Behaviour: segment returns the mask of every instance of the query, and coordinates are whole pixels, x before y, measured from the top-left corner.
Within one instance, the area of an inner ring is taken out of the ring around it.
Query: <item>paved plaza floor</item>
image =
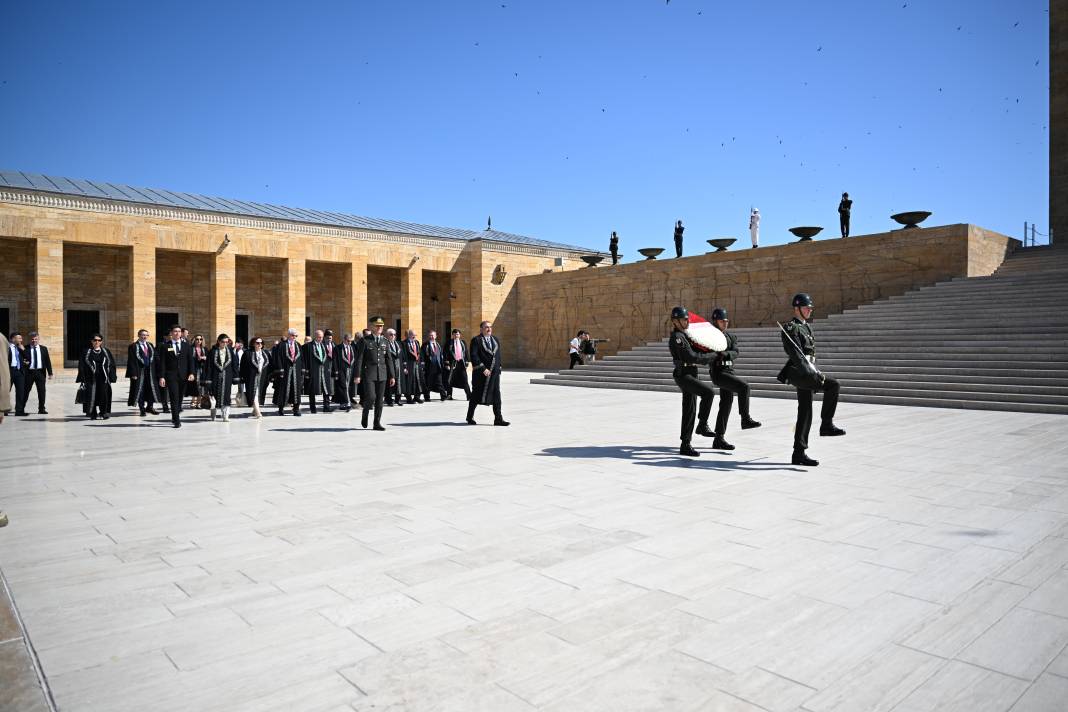
[[[492,428],[489,409],[478,409],[479,427],[463,425],[464,403],[450,402],[386,409],[386,433],[360,429],[358,414],[251,419],[212,423],[196,410],[176,432],[164,417],[139,419],[117,398],[119,417],[91,423],[74,410],[72,384],[52,387],[50,415],[6,420],[0,427],[0,505],[12,518],[0,534],[0,565],[60,711],[456,711],[729,711],[1062,712],[1068,698],[1068,423],[1062,416],[841,404],[839,420],[849,436],[813,439],[814,470],[789,465],[794,401],[757,399],[752,407],[762,429],[727,434],[739,448],[731,454],[706,450],[697,461],[677,456],[680,396],[673,394],[531,386],[529,372],[504,377],[506,428]]]

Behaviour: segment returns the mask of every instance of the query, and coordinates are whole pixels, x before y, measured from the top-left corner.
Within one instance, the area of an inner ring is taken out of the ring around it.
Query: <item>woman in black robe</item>
[[[252,410],[252,418],[262,418],[260,406],[264,405],[267,386],[272,368],[270,354],[265,350],[263,338],[257,337],[250,342],[250,347],[241,361],[241,376],[245,386],[248,403]]]
[[[194,368],[194,380],[188,382],[186,395],[191,397],[190,408],[201,408],[203,398],[210,396],[210,385],[209,352],[205,344],[204,337],[198,334],[194,336],[192,341]]]
[[[114,356],[103,344],[103,340],[101,334],[93,334],[91,341],[91,346],[85,351],[80,359],[77,380],[80,385],[80,394],[83,412],[93,420],[98,418],[109,419],[112,406],[112,385],[117,381],[117,375]]]
[[[228,422],[231,403],[231,395],[233,380],[238,377],[237,360],[227,334],[219,334],[216,345],[210,351],[208,359],[208,371],[209,375],[208,384],[211,401],[211,419],[215,420],[217,407],[221,409],[223,422]]]

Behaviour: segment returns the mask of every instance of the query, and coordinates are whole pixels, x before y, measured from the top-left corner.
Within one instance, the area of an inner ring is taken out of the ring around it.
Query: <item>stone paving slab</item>
[[[789,465],[794,402],[755,398],[752,409],[764,428],[727,434],[736,452],[704,451],[700,459],[678,457],[679,395],[630,391],[549,389],[531,385],[529,372],[504,377],[506,428],[492,428],[489,409],[479,409],[480,426],[463,426],[463,402],[387,408],[384,434],[361,429],[357,413],[247,420],[241,410],[227,425],[190,410],[177,432],[164,417],[141,419],[122,406],[112,420],[90,422],[74,409],[72,384],[50,388],[50,415],[4,420],[0,441],[7,465],[0,477],[0,505],[12,518],[0,535],[0,564],[61,711],[139,710],[488,710],[722,710],[790,712],[1063,711],[1068,687],[1068,451],[1064,416],[841,404],[839,421],[848,437],[812,440],[820,468]],[[0,680],[21,667],[10,641],[0,640]],[[0,610],[0,630],[18,630]]]

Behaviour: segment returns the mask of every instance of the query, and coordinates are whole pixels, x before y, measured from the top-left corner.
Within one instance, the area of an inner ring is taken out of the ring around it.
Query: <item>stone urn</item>
[[[823,227],[813,226],[802,226],[789,228],[789,231],[800,239],[797,241],[811,241],[813,237],[822,231]]]
[[[903,229],[914,229],[918,228],[920,223],[930,217],[932,213],[927,211],[909,211],[891,215],[891,219],[904,226]]]
[[[642,248],[637,251],[647,259],[645,260],[654,260],[660,254],[664,251],[664,248]]]
[[[736,238],[716,238],[714,239],[708,239],[707,242],[712,246],[716,248],[716,252],[726,251],[736,240]]]
[[[601,262],[605,257],[601,255],[583,255],[579,258],[586,263],[588,267],[594,267]]]

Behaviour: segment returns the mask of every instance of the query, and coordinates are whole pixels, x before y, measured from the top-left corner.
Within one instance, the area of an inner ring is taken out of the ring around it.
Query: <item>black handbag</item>
[[[82,405],[85,401],[85,394],[86,388],[84,383],[80,384],[75,396],[75,404]]]

